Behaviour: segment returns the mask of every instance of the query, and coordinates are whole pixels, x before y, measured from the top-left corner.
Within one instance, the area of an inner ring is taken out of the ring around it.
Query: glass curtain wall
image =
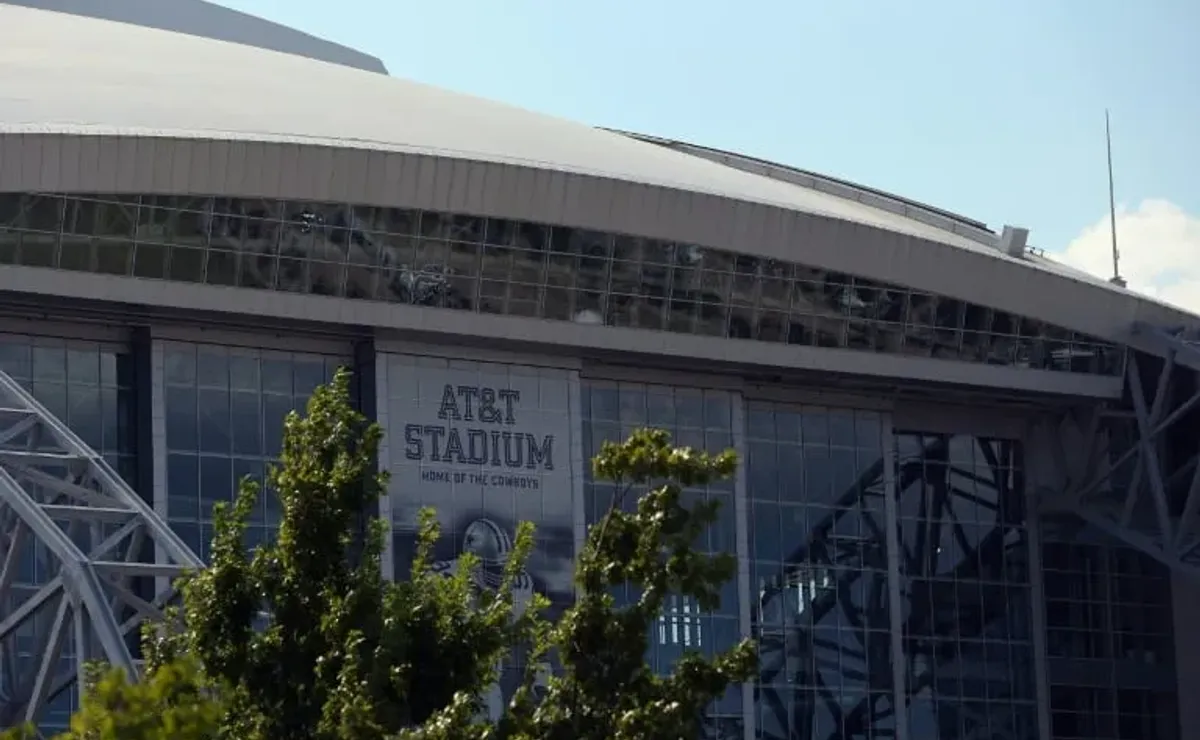
[[[582,384],[584,458],[588,461],[598,453],[604,441],[620,442],[637,428],[648,426],[669,430],[674,444],[719,452],[734,446],[732,404],[739,400],[728,392],[628,383],[609,383],[593,381]],[[720,608],[711,613],[702,613],[696,604],[682,597],[674,597],[650,637],[647,658],[656,669],[667,671],[686,651],[700,651],[711,655],[730,648],[740,640],[739,605],[736,580],[729,581],[722,595]],[[685,491],[685,499],[721,501],[719,518],[700,545],[709,552],[737,553],[733,479]],[[710,709],[707,731],[709,738],[744,738],[744,714],[741,687],[734,687]],[[592,480],[590,463],[584,467],[586,521],[589,526],[601,520],[621,490],[611,483]],[[636,490],[617,499],[626,511],[636,504]],[[623,591],[616,596],[627,603],[636,595]]]
[[[0,335],[0,369],[25,387],[53,414],[63,421],[94,450],[102,455],[127,482],[134,483],[137,463],[133,358],[128,347],[106,343],[13,335]],[[45,584],[52,575],[54,558],[32,538],[27,538],[8,603],[0,605],[0,615],[10,613]],[[37,649],[37,631],[42,626],[30,621],[16,636],[17,655],[0,656],[0,688],[13,685],[29,667]],[[60,692],[47,707],[43,729],[52,731],[64,729],[74,708],[74,692]],[[73,641],[69,637],[60,660],[69,666],[74,654]]]
[[[338,366],[350,364],[345,357],[266,351],[200,344],[165,343],[164,352],[163,402],[166,424],[166,509],[168,522],[190,548],[207,560],[212,536],[212,506],[219,501],[231,501],[240,480],[247,475],[263,481],[267,466],[276,460],[281,449],[283,420],[291,410],[302,410],[315,387],[330,380]],[[249,547],[272,537],[279,518],[277,502],[272,495],[264,495],[246,533]]]
[[[883,418],[877,413],[751,401],[746,416],[746,470],[751,568],[752,626],[760,651],[760,670],[755,690],[757,736],[766,740],[840,740],[894,737],[895,725],[887,584]]]
[[[895,482],[899,520],[903,634],[910,738],[922,740],[972,738],[1003,740],[1037,740],[1036,695],[1031,624],[1031,596],[1021,446],[1015,441],[906,431],[895,433]]]
[[[1043,526],[1043,561],[1053,740],[1179,740],[1177,681],[1175,671],[1170,573],[1166,566],[1137,551],[1121,545],[1077,521],[1053,520]]]
[[[0,262],[156,279],[442,307],[449,309],[806,346],[825,347],[1062,372],[1115,375],[1123,370],[1123,350],[1108,343],[1039,321],[949,297],[788,261],[764,259],[710,247],[537,223],[446,213],[334,203],[184,196],[0,194]]]

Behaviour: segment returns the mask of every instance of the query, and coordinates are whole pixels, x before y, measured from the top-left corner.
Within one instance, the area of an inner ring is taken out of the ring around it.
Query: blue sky
[[[779,0],[733,3],[710,0],[611,0],[589,3],[546,0],[402,0],[219,0],[224,4],[381,56],[392,74],[588,123],[627,129],[744,152],[867,184],[985,221],[996,229],[1006,223],[1030,227],[1031,242],[1089,270],[1108,272],[1104,108],[1112,110],[1122,268],[1133,286],[1200,311],[1200,43],[1200,3],[1195,0],[910,0]]]

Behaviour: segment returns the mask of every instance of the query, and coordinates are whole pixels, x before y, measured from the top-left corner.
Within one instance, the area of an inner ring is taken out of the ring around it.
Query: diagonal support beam
[[[1190,531],[1200,506],[1200,465],[1196,465],[1192,477],[1185,500],[1185,504],[1178,524],[1173,544],[1178,554],[1183,555],[1185,539]],[[1200,455],[1200,450],[1195,454]]]
[[[1180,364],[1196,372],[1200,372],[1200,349],[1186,339],[1184,333],[1180,330],[1170,331],[1144,322],[1138,321],[1133,324],[1133,334],[1147,349],[1157,356],[1166,358],[1167,354],[1173,352],[1178,355],[1177,359]]]
[[[1132,360],[1129,364],[1129,377],[1132,401],[1140,434],[1138,442],[1142,462],[1149,475],[1149,486],[1156,512],[1163,543],[1171,542],[1173,537],[1169,511],[1169,507],[1163,482],[1161,467],[1155,444],[1156,438],[1151,434],[1154,427],[1152,418],[1146,407],[1143,387],[1137,362]],[[1164,378],[1156,394],[1155,402],[1159,402],[1167,383]],[[1173,353],[1165,362],[1166,368],[1174,367]]]
[[[1180,330],[1168,330],[1139,323],[1135,325],[1136,347],[1162,359],[1163,363],[1151,398],[1147,396],[1142,364],[1134,354],[1127,359],[1126,374],[1128,406],[1124,409],[1104,408],[1099,415],[1121,425],[1133,420],[1133,428],[1095,429],[1095,440],[1109,439],[1106,465],[1089,462],[1083,468],[1095,470],[1084,485],[1074,490],[1067,476],[1069,463],[1061,454],[1064,488],[1045,499],[1044,504],[1060,503],[1089,522],[1184,575],[1200,579],[1200,449],[1185,459],[1160,454],[1164,450],[1179,451],[1181,444],[1198,447],[1195,430],[1179,424],[1200,409],[1200,332],[1189,334]],[[1129,447],[1117,454],[1115,441],[1128,432],[1136,436],[1125,440]],[[1128,461],[1134,461],[1131,479],[1124,479]],[[1094,440],[1084,441],[1090,451]],[[1187,389],[1186,398],[1178,391]]]

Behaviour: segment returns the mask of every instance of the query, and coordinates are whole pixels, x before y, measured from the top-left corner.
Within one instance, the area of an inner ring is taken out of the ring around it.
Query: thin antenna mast
[[[1126,281],[1120,276],[1119,263],[1120,256],[1117,239],[1114,180],[1113,174],[1111,132],[1109,112],[1106,108],[1105,114],[1107,161],[1111,235],[1111,245],[1113,269],[1113,275],[1110,282],[1121,287],[1126,287]]]

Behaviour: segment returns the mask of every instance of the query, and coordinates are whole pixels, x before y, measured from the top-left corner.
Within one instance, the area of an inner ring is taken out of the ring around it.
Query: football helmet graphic
[[[460,551],[460,555],[469,553],[477,559],[477,564],[470,576],[475,588],[481,591],[495,591],[503,583],[504,569],[513,548],[511,535],[501,526],[488,518],[480,518],[473,521],[463,529]],[[514,580],[512,593],[514,614],[520,615],[529,604],[535,591],[533,577],[523,569]],[[506,696],[498,683],[488,689],[482,698],[487,716],[490,720],[497,720],[502,715]],[[431,566],[433,571],[450,577],[458,571],[460,559],[457,555],[453,559],[436,561]],[[534,692],[544,691],[550,667],[545,666],[539,670]]]
[[[478,559],[478,563],[470,577],[476,588],[482,591],[495,591],[503,583],[504,569],[513,547],[512,538],[505,529],[490,519],[482,518],[473,521],[464,528],[459,555],[469,553]],[[516,578],[513,584],[514,611],[519,615],[530,602],[534,591],[534,580],[524,569]],[[448,560],[434,561],[431,570],[450,576],[458,571],[459,557]]]

